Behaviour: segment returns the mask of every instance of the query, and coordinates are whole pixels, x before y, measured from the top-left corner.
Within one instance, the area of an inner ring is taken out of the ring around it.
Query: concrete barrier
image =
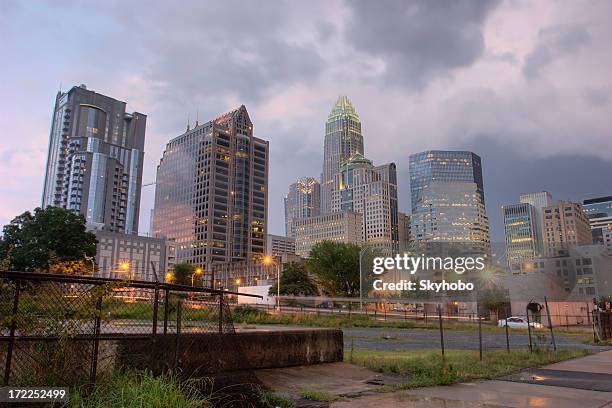
[[[275,368],[343,361],[343,332],[338,329],[305,329],[303,330],[241,332],[233,334],[197,333],[181,334],[178,338],[175,334],[158,335],[149,339],[129,339],[115,340],[114,367],[120,367],[150,370],[157,374],[170,369],[179,368],[184,375],[192,376],[205,375],[224,372],[264,368]]]

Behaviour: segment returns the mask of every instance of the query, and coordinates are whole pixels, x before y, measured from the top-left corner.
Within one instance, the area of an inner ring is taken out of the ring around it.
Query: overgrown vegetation
[[[202,396],[195,385],[189,382],[179,382],[173,375],[155,376],[148,372],[125,371],[127,372],[116,372],[111,375],[98,379],[96,387],[88,393],[85,387],[72,389],[67,406],[72,408],[150,407],[199,408],[211,407],[210,398]]]
[[[335,395],[326,390],[318,390],[302,389],[299,393],[300,397],[308,400],[322,402],[332,402],[340,399]]]
[[[260,395],[258,403],[258,407],[263,408],[295,408],[296,406],[294,402],[288,397],[273,393],[269,392],[263,391]]]
[[[484,354],[483,361],[480,361],[478,352],[448,350],[444,357],[438,352],[424,351],[354,351],[352,355],[352,363],[357,364],[382,373],[395,374],[405,377],[406,381],[398,385],[381,387],[383,392],[400,388],[412,388],[452,384],[458,382],[492,379],[528,368],[552,363],[590,354],[585,350],[560,350],[555,352],[540,350],[533,353],[523,350],[512,350],[509,354],[505,351],[491,351]],[[345,355],[345,361],[349,359],[349,351]]]

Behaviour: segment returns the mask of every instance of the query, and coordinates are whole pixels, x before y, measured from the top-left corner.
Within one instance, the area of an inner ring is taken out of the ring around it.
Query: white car
[[[526,318],[513,316],[506,319],[502,319],[498,321],[498,327],[506,327],[506,323],[509,328],[527,328],[528,326]],[[541,323],[530,321],[529,324],[532,328],[541,328],[543,327]]]

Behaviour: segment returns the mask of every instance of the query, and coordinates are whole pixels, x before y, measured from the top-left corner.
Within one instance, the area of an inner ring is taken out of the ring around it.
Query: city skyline
[[[610,173],[609,103],[612,86],[608,77],[611,56],[603,52],[608,29],[603,23],[611,5],[599,1],[577,14],[574,5],[543,2],[534,7],[518,2],[501,2],[442,10],[424,5],[415,8],[415,17],[429,22],[441,17],[452,22],[439,33],[409,27],[402,35],[409,38],[431,38],[441,34],[444,44],[433,44],[434,54],[425,53],[416,43],[374,43],[354,30],[362,24],[382,34],[382,23],[402,14],[401,3],[386,10],[369,10],[367,3],[313,3],[308,10],[301,4],[281,12],[278,8],[264,8],[258,21],[248,21],[249,6],[235,16],[247,26],[236,32],[221,30],[221,47],[230,45],[228,58],[217,58],[188,36],[181,48],[191,55],[206,54],[210,64],[196,71],[181,61],[165,64],[176,38],[186,38],[183,32],[162,41],[159,37],[176,26],[195,27],[193,16],[220,16],[228,10],[220,4],[158,14],[148,11],[129,23],[122,17],[134,7],[119,13],[113,8],[100,12],[96,21],[81,22],[84,9],[76,8],[69,13],[82,36],[67,42],[54,40],[69,37],[70,29],[56,25],[52,4],[3,3],[1,32],[6,40],[7,61],[22,61],[22,50],[41,45],[30,66],[17,68],[12,62],[2,67],[3,76],[12,79],[5,87],[4,115],[0,120],[3,187],[0,220],[5,224],[16,215],[40,204],[53,97],[62,81],[64,90],[83,82],[96,91],[126,102],[131,110],[148,114],[143,182],[154,182],[155,166],[166,143],[187,125],[187,118],[210,117],[244,103],[258,126],[258,133],[271,142],[269,233],[283,234],[282,199],[290,182],[307,175],[317,178],[322,167],[320,148],[325,133],[322,125],[336,96],[347,94],[360,113],[367,156],[376,163],[393,162],[397,164],[400,211],[409,212],[408,155],[428,149],[471,150],[482,157],[487,207],[493,241],[503,241],[501,205],[512,202],[522,192],[549,190],[556,198],[575,201],[611,195],[606,175]],[[295,58],[299,66],[292,70],[293,58],[281,59],[278,72],[248,68],[248,61],[270,68],[278,61],[266,49],[276,49]],[[153,188],[144,187],[139,231],[147,231],[148,211],[153,205]],[[107,27],[120,27],[124,35],[133,35],[136,46],[123,44]],[[198,28],[200,37],[209,37],[220,28]],[[529,28],[519,28],[511,23],[525,17],[531,22]],[[91,61],[82,57],[92,45],[99,50]],[[289,29],[298,18],[304,22],[291,38]],[[216,65],[223,62],[232,79]],[[441,49],[452,43],[455,54]],[[252,34],[259,34],[256,42],[248,46]],[[421,64],[415,64],[406,56],[413,55]],[[103,47],[105,41],[122,47]],[[361,61],[362,70],[353,69],[356,62]]]

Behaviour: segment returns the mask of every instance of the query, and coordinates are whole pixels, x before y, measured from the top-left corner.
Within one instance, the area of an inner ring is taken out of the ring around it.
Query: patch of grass
[[[69,400],[66,406],[70,408],[102,408],[125,407],[165,407],[188,408],[204,408],[213,406],[208,399],[200,395],[196,388],[188,383],[180,383],[173,375],[155,376],[148,372],[125,371],[127,372],[116,372],[111,375],[99,379],[95,388],[89,393],[85,392],[85,388],[79,388],[71,389]]]
[[[300,397],[308,400],[322,402],[332,402],[338,400],[338,397],[326,390],[320,389],[322,390],[316,390],[302,389],[299,393]]]
[[[354,351],[352,357],[353,363],[383,373],[400,375],[406,378],[406,382],[398,385],[388,386],[382,386],[382,391],[404,388],[412,388],[441,385],[447,385],[458,382],[491,379],[519,371],[526,368],[544,365],[590,354],[585,350],[560,350],[556,352],[540,350],[533,353],[523,350],[512,350],[509,354],[505,351],[491,351],[484,353],[483,361],[479,361],[479,352],[448,350],[443,358],[439,352],[423,351]],[[344,358],[348,361],[349,351]]]
[[[294,402],[289,398],[285,396],[280,395],[269,392],[262,392],[259,398],[258,407],[263,408],[295,408],[296,406]]]

